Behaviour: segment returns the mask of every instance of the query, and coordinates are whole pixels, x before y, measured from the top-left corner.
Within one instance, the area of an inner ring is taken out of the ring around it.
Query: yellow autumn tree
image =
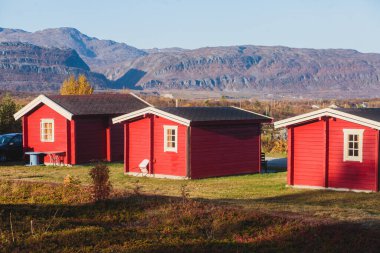
[[[74,78],[76,77],[72,75],[67,79],[65,79],[61,87],[60,92],[61,95],[88,95],[93,93],[93,88],[88,81],[85,75],[82,74],[78,76],[78,79]]]

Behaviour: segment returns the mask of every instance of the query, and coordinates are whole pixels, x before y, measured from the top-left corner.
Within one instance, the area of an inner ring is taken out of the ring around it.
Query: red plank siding
[[[27,117],[23,117],[22,120],[22,126],[23,142],[23,152],[26,152],[28,149],[28,119]]]
[[[71,144],[71,160],[71,164],[77,164],[76,155],[76,124],[74,120],[71,120],[70,128],[71,134],[70,132],[71,140],[70,138]]]
[[[153,122],[151,117],[138,120],[128,124],[129,140],[128,151],[124,154],[129,157],[128,163],[129,167],[128,171],[135,172],[140,172],[138,166],[142,160],[147,159],[151,160],[149,171],[155,174],[178,176],[186,176],[186,135],[187,127],[168,120],[155,116]],[[164,125],[178,126],[178,152],[164,152]],[[153,127],[151,124],[152,121]]]
[[[329,171],[328,175],[329,187],[358,189],[365,190],[376,190],[376,161],[378,156],[377,149],[377,137],[378,131],[364,126],[338,119],[334,120],[330,118],[330,138],[329,142],[330,146],[329,153]],[[363,162],[343,161],[343,143],[344,139],[343,134],[343,129],[364,129],[363,138]]]
[[[111,116],[76,116],[70,121],[46,105],[41,105],[22,118],[23,124],[23,146],[25,151],[39,151],[43,152],[52,151],[62,151],[66,152],[63,163],[68,164],[73,164],[86,163],[95,160],[106,160],[108,156],[111,161],[123,161],[124,152],[124,134],[122,125],[111,125],[109,133],[110,140],[107,154],[107,128],[110,123]],[[41,119],[54,119],[54,142],[40,142],[40,123]],[[43,162],[50,162],[47,156]]]
[[[111,161],[112,160],[111,147],[112,143],[111,138],[111,127],[110,123],[108,123],[105,129],[106,131],[106,157],[107,161]]]
[[[176,123],[166,119],[155,116],[154,119],[154,155],[153,153],[154,161],[154,168],[153,170],[155,174],[171,175],[176,176],[186,176],[186,149],[187,127],[183,125]],[[164,152],[164,125],[178,126],[178,135],[177,133],[178,140],[177,144],[178,144],[177,152]]]
[[[130,138],[129,131],[129,124],[127,121],[124,125],[124,160],[124,171],[126,174],[129,170],[129,160],[130,162],[129,153],[130,155],[129,146],[129,142]],[[120,125],[122,125],[121,123]]]
[[[66,137],[67,135],[66,144],[67,155],[67,159],[66,163],[68,164],[71,164],[72,153],[71,146],[71,121],[67,120],[66,121]]]
[[[379,168],[380,150],[380,131],[377,131],[377,136],[376,140],[377,144],[377,148],[376,153],[377,153],[375,167],[376,172],[375,181],[375,190],[378,191],[380,190],[380,179]]]
[[[252,125],[234,125],[194,127],[191,128],[191,178],[197,178],[239,174],[259,172],[260,154],[260,133],[258,124]]]
[[[290,149],[288,159],[293,160],[293,166],[289,166],[289,177],[293,176],[293,183],[291,178],[288,178],[288,184],[328,187],[335,188],[342,188],[377,191],[378,185],[377,180],[379,152],[378,131],[364,126],[339,119],[328,118],[327,120],[322,119],[302,125],[290,127],[288,133],[295,132],[288,139],[288,146]],[[363,162],[349,161],[343,161],[344,143],[344,136],[343,129],[364,129],[363,138]]]
[[[320,186],[324,186],[324,159],[325,155],[324,136],[324,121],[318,121],[294,127],[292,151],[293,159],[293,184],[297,185]]]
[[[288,152],[287,167],[288,172],[287,175],[287,179],[288,185],[294,185],[294,156],[293,152],[294,144],[294,129],[295,128],[291,127],[287,129],[288,137],[287,148]]]
[[[140,172],[139,167],[138,167],[142,160],[150,158],[150,145],[149,124],[150,118],[145,118],[140,120],[129,123],[129,144],[128,153],[129,161],[128,163],[129,167],[128,172]]]
[[[106,160],[107,156],[106,143],[106,128],[108,124],[108,118],[94,117],[82,117],[80,118],[74,118],[75,122],[76,152],[76,163],[84,163],[89,162],[93,160]]]
[[[44,104],[35,109],[32,113],[24,116],[24,120],[27,124],[26,130],[24,128],[25,140],[25,149],[29,151],[63,151],[67,153],[67,129],[66,118],[65,118]],[[54,119],[54,142],[41,142],[40,137],[40,123],[41,119]],[[50,162],[48,157],[45,157],[44,162]],[[67,164],[67,157],[65,154],[64,161]]]

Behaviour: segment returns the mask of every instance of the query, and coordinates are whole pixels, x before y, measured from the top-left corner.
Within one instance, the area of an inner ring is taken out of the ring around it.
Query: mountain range
[[[140,49],[110,40],[102,40],[85,35],[73,28],[46,29],[32,33],[17,29],[0,28],[0,89],[35,90],[55,90],[67,75],[82,73],[86,74],[98,89],[118,89],[122,88],[152,90],[181,90],[218,92],[222,91],[248,94],[271,94],[288,96],[337,97],[355,96],[368,97],[378,96],[380,89],[380,54],[359,52],[347,49],[307,49],[278,46],[262,46],[244,45],[224,47],[208,47],[190,50],[179,48],[153,49]]]

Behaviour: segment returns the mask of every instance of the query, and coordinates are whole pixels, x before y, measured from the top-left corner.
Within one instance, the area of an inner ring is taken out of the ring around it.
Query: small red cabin
[[[275,128],[287,127],[288,131],[288,184],[299,187],[328,188],[348,190],[379,191],[379,141],[380,119],[380,108],[344,109],[331,109],[329,108],[316,111],[276,122],[275,123]]]
[[[92,95],[40,95],[14,115],[16,120],[22,117],[23,135],[23,143],[24,151],[47,152],[62,152],[61,162],[65,164],[77,164],[89,162],[94,160],[123,161],[123,127],[112,124],[112,118],[117,116],[144,108],[150,105],[133,94],[94,94]],[[44,162],[48,164],[52,162],[49,156],[45,156]]]
[[[201,178],[219,176],[254,173],[260,172],[260,140],[261,124],[272,122],[271,118],[248,111],[231,107],[187,107],[157,108],[149,107],[113,119],[114,123],[124,123],[125,138],[124,145],[125,173],[135,175],[140,174],[145,169],[148,175],[171,178]]]

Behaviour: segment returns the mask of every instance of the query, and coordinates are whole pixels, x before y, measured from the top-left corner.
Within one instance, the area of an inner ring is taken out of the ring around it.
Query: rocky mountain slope
[[[139,76],[138,82],[132,83],[145,89],[153,88],[158,89],[190,89],[236,91],[281,92],[286,92],[290,91],[296,93],[333,91],[340,92],[368,92],[380,90],[380,54],[365,54],[352,50],[346,50],[332,49],[328,50],[300,49],[281,47],[243,46],[235,46],[231,47],[225,47],[203,48],[178,52],[153,53],[137,59],[126,67],[124,72],[131,78],[130,71]],[[119,81],[127,82],[127,78],[121,77]]]
[[[48,29],[32,33],[14,29],[0,29],[0,41],[20,41],[46,47],[70,48],[75,50],[82,59],[92,70],[103,74],[113,82],[105,80],[97,85],[110,88],[119,88],[171,90],[228,91],[258,94],[265,93],[294,95],[299,96],[306,94],[319,97],[334,96],[380,96],[380,54],[367,54],[358,52],[354,50],[332,49],[323,50],[280,47],[251,46],[211,47],[188,50],[179,48],[157,49],[138,49],[125,44],[107,40],[101,40],[84,35],[74,28],[66,28]],[[56,77],[50,76],[54,81]]]
[[[124,43],[120,43],[110,40],[102,40],[85,35],[74,28],[63,27],[63,28],[46,29],[32,33],[17,29],[12,29],[0,28],[0,42],[12,42],[16,41],[25,42],[39,46],[44,47],[70,48],[76,50],[82,59],[90,66],[91,70],[101,72],[101,70],[108,66],[116,63],[130,61],[136,58],[147,54],[145,51],[132,47]]]
[[[91,82],[98,88],[104,88],[109,87],[110,81],[100,74],[91,72],[88,66],[73,49],[44,48],[25,43],[17,42],[0,42],[0,89],[4,90],[23,91],[53,91],[58,90],[64,79],[71,74],[77,75],[80,74],[85,74]]]

